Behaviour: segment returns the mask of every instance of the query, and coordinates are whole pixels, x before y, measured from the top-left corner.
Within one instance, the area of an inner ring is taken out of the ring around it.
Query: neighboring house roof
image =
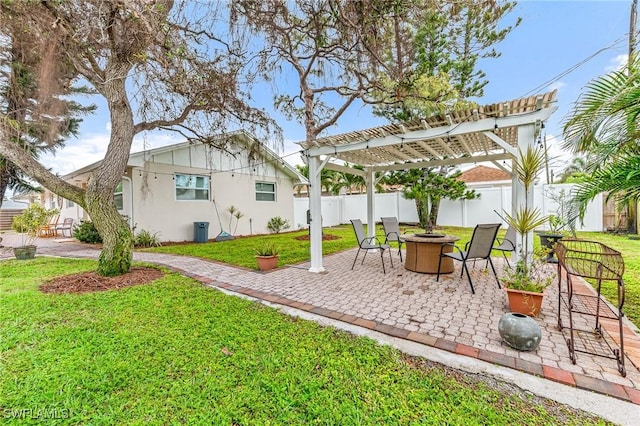
[[[26,209],[29,203],[25,202],[17,202],[13,200],[5,198],[4,197],[2,204],[2,209],[10,210],[13,209]]]
[[[466,183],[486,182],[503,181],[511,181],[511,175],[503,170],[496,168],[479,165],[471,169],[465,171],[457,178]]]
[[[268,160],[273,160],[275,165],[302,184],[308,184],[308,180],[294,167],[285,161],[274,151],[261,142],[252,135],[242,130],[223,134],[217,136],[216,139],[227,139],[233,137],[246,143],[248,147],[252,144],[256,143],[259,147],[260,153],[265,156]],[[192,145],[192,142],[183,142],[152,149],[129,154],[128,166],[140,166],[148,156],[156,155],[180,149]],[[73,177],[93,170],[101,164],[102,160],[96,162],[76,170],[62,177],[65,180]]]

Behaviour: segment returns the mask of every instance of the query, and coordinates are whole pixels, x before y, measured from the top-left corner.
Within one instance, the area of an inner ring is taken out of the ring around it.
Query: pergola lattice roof
[[[518,126],[522,124],[522,118],[526,115],[526,121],[531,121],[530,113],[550,108],[555,101],[556,91],[502,103],[498,103],[407,122],[400,124],[391,124],[317,139],[314,143],[298,142],[311,155],[326,155],[352,164],[356,164],[381,170],[395,168],[402,163],[406,169],[408,163],[441,160],[451,163],[458,159],[468,159],[472,156],[474,161],[496,160],[514,154],[518,143]],[[541,116],[542,121],[551,113]]]

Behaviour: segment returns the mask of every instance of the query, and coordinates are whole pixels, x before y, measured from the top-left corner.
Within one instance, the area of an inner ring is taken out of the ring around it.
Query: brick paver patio
[[[435,275],[407,272],[394,252],[394,267],[383,274],[379,256],[368,255],[363,266],[359,263],[351,270],[356,249],[324,257],[325,274],[314,274],[307,271],[308,264],[294,265],[263,273],[196,258],[143,252],[134,253],[135,260],[153,262],[171,267],[208,285],[299,309],[391,335],[522,371],[572,386],[591,390],[640,405],[640,338],[629,321],[625,327],[626,378],[617,371],[616,360],[580,353],[576,365],[571,363],[565,339],[557,327],[557,285],[550,286],[540,315],[536,320],[542,330],[542,342],[536,351],[519,352],[503,344],[497,329],[498,320],[508,309],[506,295],[497,286],[492,274],[484,270],[484,264],[479,262],[472,271],[476,295],[471,294],[466,277],[460,278],[458,263],[454,273],[442,276],[440,282],[435,282]],[[39,253],[73,257],[97,257],[98,251],[81,244],[48,242],[39,247]],[[494,257],[499,272],[504,265],[503,259]],[[0,257],[10,257],[6,250]]]

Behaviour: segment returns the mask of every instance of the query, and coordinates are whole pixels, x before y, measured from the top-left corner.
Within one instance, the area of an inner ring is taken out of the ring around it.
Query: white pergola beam
[[[508,143],[499,137],[499,136],[492,132],[483,132],[482,134],[484,135],[506,151],[512,155],[515,156],[517,155],[517,150],[515,149]]]
[[[429,167],[436,167],[446,165],[455,165],[489,161],[511,160],[512,156],[505,153],[497,153],[499,154],[494,154],[472,157],[464,157],[453,159],[436,160],[415,162],[413,163],[405,163],[382,166],[377,166],[371,168],[375,171],[389,171],[411,169]]]
[[[337,171],[350,174],[359,176],[366,177],[366,171],[349,167],[348,167],[334,163],[327,163],[325,166],[326,169]]]
[[[406,143],[421,140],[431,140],[440,138],[445,134],[452,136],[478,132],[493,131],[496,125],[501,128],[525,125],[540,120],[545,121],[558,107],[549,107],[537,111],[526,113],[510,115],[506,117],[488,118],[477,121],[463,122],[451,128],[447,126],[407,132],[400,135],[391,135],[364,141],[354,142],[339,145],[314,147],[307,149],[305,153],[309,156],[326,155],[330,155],[357,150],[365,150],[371,148],[385,147],[391,145],[398,145],[401,141]]]

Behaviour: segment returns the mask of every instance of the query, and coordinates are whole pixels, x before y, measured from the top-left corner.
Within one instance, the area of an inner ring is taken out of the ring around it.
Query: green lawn
[[[309,261],[309,241],[296,239],[309,234],[307,230],[277,234],[237,238],[229,241],[165,246],[146,250],[157,252],[179,254],[206,258],[248,268],[257,269],[253,250],[263,241],[273,241],[280,250],[279,266]],[[592,232],[577,233],[579,238],[599,241],[621,252],[625,261],[626,271],[624,275],[626,290],[625,313],[634,324],[640,325],[640,240],[631,240],[626,236]],[[324,234],[339,237],[339,239],[323,241],[323,253],[326,255],[358,246],[351,225],[324,228]],[[462,247],[471,237],[474,228],[445,227],[437,231],[458,236],[462,239],[456,243]],[[611,286],[602,292],[614,301],[615,289]],[[419,228],[403,227],[401,232],[423,232]],[[382,228],[378,225],[376,235],[384,241]],[[534,249],[538,249],[540,245],[539,237],[534,236]],[[504,235],[505,230],[501,230],[499,236]]]
[[[150,284],[112,291],[78,295],[41,294],[37,288],[47,278],[96,268],[95,261],[43,257],[28,261],[0,261],[0,417],[7,419],[17,413],[56,413],[60,419],[45,424],[160,424],[271,425],[491,424],[605,424],[550,402],[535,400],[530,396],[501,392],[484,383],[406,355],[371,340],[284,315],[263,305],[218,292],[172,272]],[[41,424],[45,418],[12,420],[10,424]]]

